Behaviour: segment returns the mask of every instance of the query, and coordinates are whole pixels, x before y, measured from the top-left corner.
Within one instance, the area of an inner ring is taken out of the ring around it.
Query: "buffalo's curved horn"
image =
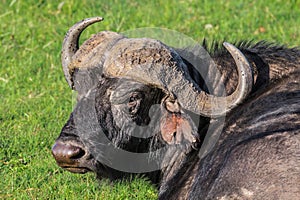
[[[62,47],[61,57],[64,74],[66,79],[68,83],[71,88],[73,87],[73,83],[71,75],[72,75],[72,69],[69,68],[69,65],[72,60],[73,55],[75,54],[79,47],[78,43],[80,35],[85,28],[94,23],[102,21],[104,19],[101,17],[95,17],[91,18],[88,18],[81,21],[72,26],[68,31],[65,36]]]
[[[236,89],[231,95],[224,97],[219,97],[208,94],[202,91],[191,92],[189,95],[185,94],[191,98],[189,99],[195,99],[195,104],[191,105],[188,100],[181,99],[181,101],[186,102],[186,105],[182,105],[187,109],[193,111],[198,111],[199,114],[206,116],[212,117],[216,117],[224,115],[230,111],[244,100],[251,91],[253,84],[253,74],[252,69],[249,63],[241,51],[234,46],[224,41],[223,45],[229,52],[234,59],[237,67],[238,75],[238,84]],[[178,95],[179,98],[183,94]]]
[[[225,114],[241,103],[250,92],[253,84],[253,76],[251,66],[243,54],[235,47],[227,42],[223,44],[235,60],[238,70],[239,80],[237,88],[231,95],[224,97],[218,97],[207,93],[193,83],[184,63],[179,55],[172,49],[160,42],[156,40],[142,38],[140,39],[132,39],[128,38],[119,42],[110,50],[110,54],[104,64],[104,71],[108,76],[129,78],[143,83],[153,85],[162,89],[170,94],[171,98],[177,98],[182,107],[193,112],[204,116],[213,117],[221,116]]]
[[[223,43],[224,46],[229,52],[234,59],[236,63],[238,72],[239,79],[237,88],[234,92],[234,93],[227,97],[226,96],[227,105],[228,103],[227,109],[230,110],[235,107],[243,101],[251,91],[252,90],[253,82],[253,73],[252,68],[249,63],[245,56],[244,56],[242,52],[233,45],[226,42]],[[225,112],[227,112],[226,109]]]

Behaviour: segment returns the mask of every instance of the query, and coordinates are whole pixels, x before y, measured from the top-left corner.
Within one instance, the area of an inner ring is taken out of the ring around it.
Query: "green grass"
[[[175,30],[185,34],[200,42],[205,37],[209,41],[225,39],[230,42],[241,40],[265,40],[296,47],[300,41],[300,1],[275,1],[271,0],[261,1],[247,1],[243,0],[231,1],[178,1],[160,0],[155,3],[135,1],[111,1],[107,3],[98,0],[92,1],[84,0],[80,1],[70,0],[61,1],[29,0],[0,0],[0,22],[0,130],[0,199],[157,199],[156,189],[147,181],[142,179],[136,179],[131,183],[117,183],[113,186],[105,181],[99,184],[92,174],[84,175],[74,175],[57,167],[51,155],[50,149],[72,109],[72,93],[64,79],[60,62],[60,49],[64,35],[68,28],[76,22],[84,18],[94,16],[103,16],[106,20],[100,24],[91,27],[83,34],[83,39],[101,30],[124,31],[141,27],[161,27]],[[206,28],[207,24],[211,24],[210,28]]]

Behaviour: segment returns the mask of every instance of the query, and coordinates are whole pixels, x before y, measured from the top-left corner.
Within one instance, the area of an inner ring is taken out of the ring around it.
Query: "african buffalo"
[[[70,87],[78,92],[77,104],[52,148],[52,153],[59,166],[75,173],[95,172],[99,178],[122,179],[134,174],[143,174],[159,187],[159,199],[295,199],[300,198],[300,50],[261,42],[255,44],[246,42],[233,45],[223,42],[224,48],[215,46],[209,53],[217,70],[212,69],[212,64],[198,66],[190,59],[185,50],[171,48],[157,40],[146,38],[129,38],[114,32],[104,31],[94,35],[79,47],[78,42],[81,33],[86,27],[103,19],[98,16],[76,23],[67,33],[62,46],[62,63],[65,76]],[[203,154],[198,154],[203,148],[208,151]]]

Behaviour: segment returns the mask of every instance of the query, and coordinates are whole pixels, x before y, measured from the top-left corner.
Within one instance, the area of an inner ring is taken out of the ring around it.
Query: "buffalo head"
[[[125,152],[129,152],[137,157],[141,154],[150,152],[151,157],[147,157],[148,164],[155,163],[160,159],[165,166],[170,166],[167,170],[172,170],[174,160],[183,159],[185,155],[199,144],[199,126],[193,122],[190,114],[212,118],[223,116],[242,102],[252,89],[253,76],[250,66],[243,54],[235,47],[227,42],[223,44],[235,60],[238,73],[238,83],[234,92],[228,96],[215,96],[203,90],[201,85],[197,84],[190,73],[188,61],[184,60],[177,51],[157,40],[146,38],[128,38],[118,33],[105,31],[96,34],[86,41],[79,47],[78,41],[81,33],[88,25],[104,20],[99,17],[84,20],[74,25],[67,33],[63,43],[62,52],[62,64],[65,77],[70,87],[78,92],[78,102],[67,123],[63,128],[59,137],[53,147],[52,152],[59,166],[76,173],[84,173],[92,170],[102,177],[108,177],[112,179],[124,177],[122,170],[113,168],[121,162],[125,167],[125,171],[129,172],[135,166]],[[178,145],[184,148],[166,149],[161,158],[157,152],[167,146]],[[151,168],[142,170],[135,170],[136,173],[150,172]],[[111,146],[119,156],[109,150]]]

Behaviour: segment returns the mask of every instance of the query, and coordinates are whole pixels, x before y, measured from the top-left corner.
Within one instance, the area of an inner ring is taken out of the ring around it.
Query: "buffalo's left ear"
[[[194,123],[190,116],[183,111],[180,106],[177,100],[171,100],[170,98],[166,98],[161,104],[162,117],[160,123],[160,125],[161,135],[164,141],[169,144],[180,144],[191,145],[195,147],[199,141],[198,132],[197,133],[197,128]]]

